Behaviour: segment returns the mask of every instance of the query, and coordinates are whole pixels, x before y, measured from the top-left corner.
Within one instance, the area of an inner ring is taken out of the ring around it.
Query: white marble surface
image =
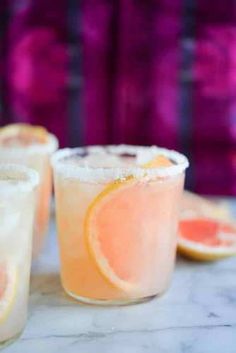
[[[171,287],[163,297],[155,299],[147,303],[125,307],[100,307],[81,305],[65,295],[61,287],[58,272],[59,265],[54,222],[52,221],[50,229],[50,235],[44,252],[33,268],[30,301],[30,309],[28,323],[23,335],[18,341],[4,350],[5,353],[144,353],[236,353],[236,257],[212,264],[198,264],[178,259]]]

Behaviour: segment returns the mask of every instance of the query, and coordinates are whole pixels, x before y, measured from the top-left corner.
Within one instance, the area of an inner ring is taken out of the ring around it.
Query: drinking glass
[[[36,189],[38,184],[38,175],[35,171],[20,165],[7,164],[0,166],[0,263],[0,348],[9,343],[21,334],[26,323],[27,315],[29,284],[32,247],[33,217],[34,217]]]
[[[50,160],[52,153],[55,152],[58,147],[58,140],[54,135],[47,133],[47,141],[43,143],[38,143],[37,141],[24,145],[21,140],[17,141],[17,136],[15,139],[14,143],[6,145],[4,139],[0,140],[0,163],[7,163],[22,164],[35,170],[39,173],[39,183],[37,199],[35,223],[34,224],[33,251],[33,257],[36,258],[39,254],[43,246],[48,226],[50,210],[50,206],[52,183]],[[13,127],[18,126],[18,124],[14,124]]]
[[[62,284],[66,292],[73,297],[83,302],[103,304],[124,304],[142,301],[160,294],[166,290],[169,284],[174,265],[176,251],[178,211],[184,183],[185,170],[188,165],[186,157],[176,152],[156,147],[148,147],[126,146],[122,145],[68,149],[60,150],[54,154],[52,161],[54,173],[56,204],[56,213],[60,252]],[[150,162],[160,157],[168,162],[166,166],[149,167]]]

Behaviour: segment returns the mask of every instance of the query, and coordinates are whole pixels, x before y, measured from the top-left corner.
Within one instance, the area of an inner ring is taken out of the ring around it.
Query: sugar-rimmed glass
[[[32,242],[33,224],[35,209],[35,202],[36,190],[39,182],[38,173],[26,167],[19,165],[5,164],[7,165],[0,165],[0,215],[1,219],[0,226],[0,348],[9,343],[21,334],[26,323],[27,315],[28,301],[29,283],[32,248]]]
[[[90,303],[107,304],[123,304],[142,301],[164,292],[169,284],[174,265],[176,249],[176,231],[179,205],[184,183],[185,170],[189,164],[186,157],[174,151],[154,147],[122,146],[95,146],[91,147],[60,150],[54,154],[52,161],[54,171],[57,223],[61,262],[61,277],[63,286],[67,293],[79,300]],[[144,167],[146,163],[159,155],[163,155],[172,162],[172,166],[152,168]]]
[[[35,143],[31,145],[25,146],[18,145],[14,146],[5,146],[0,142],[0,163],[13,163],[22,164],[37,171],[40,179],[38,190],[35,221],[34,226],[33,249],[33,257],[37,257],[43,246],[48,225],[50,210],[50,201],[51,197],[52,181],[50,161],[51,155],[58,149],[58,139],[52,134],[48,134],[48,141],[44,143]]]

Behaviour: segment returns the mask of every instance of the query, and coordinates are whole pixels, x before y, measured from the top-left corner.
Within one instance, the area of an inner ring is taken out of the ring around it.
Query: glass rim
[[[55,152],[51,158],[51,162],[54,170],[67,178],[78,179],[82,181],[106,181],[109,179],[115,180],[125,178],[129,176],[133,176],[138,178],[147,177],[153,178],[156,177],[170,177],[178,175],[184,172],[189,165],[189,162],[186,156],[176,151],[156,146],[145,146],[123,145],[110,145],[98,146],[94,146],[80,147],[59,149],[59,150]],[[92,153],[96,154],[106,153],[116,155],[128,154],[136,156],[139,165],[129,167],[123,166],[99,167],[72,165],[65,163],[65,159],[71,157],[81,154],[81,161],[84,157],[84,153]],[[149,161],[157,155],[163,155],[176,163],[170,166],[151,168],[143,168],[141,165]]]
[[[58,148],[59,144],[59,142],[57,138],[54,134],[48,133],[48,140],[47,142],[42,144],[40,143],[35,143],[31,145],[25,146],[5,146],[0,145],[0,155],[3,154],[13,154],[14,156],[20,154],[18,155],[26,154],[24,155],[43,154],[51,154],[55,152]]]
[[[5,180],[0,178],[0,193],[5,192],[3,193],[10,191],[19,191],[26,192],[31,191],[36,187],[38,186],[39,182],[39,174],[33,169],[20,164],[4,163],[5,164],[0,164],[0,177],[2,173],[6,173],[6,178]],[[14,184],[10,181],[14,180],[18,182]],[[22,179],[23,176],[26,179]],[[12,178],[15,177],[14,179]]]

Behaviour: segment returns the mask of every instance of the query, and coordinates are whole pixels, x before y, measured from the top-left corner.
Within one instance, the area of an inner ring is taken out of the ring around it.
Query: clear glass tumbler
[[[0,163],[13,163],[22,164],[28,167],[35,169],[39,174],[40,181],[38,190],[36,212],[34,227],[33,250],[33,258],[37,257],[43,247],[45,236],[47,231],[50,211],[50,203],[52,187],[52,181],[50,161],[52,153],[56,151],[58,147],[58,141],[56,137],[45,130],[45,141],[41,142],[34,139],[30,140],[30,136],[25,137],[20,134],[12,137],[11,136],[6,138],[4,132],[11,129],[15,132],[15,129],[30,131],[35,129],[37,132],[38,127],[34,127],[26,124],[14,124],[4,127],[0,133]],[[27,137],[29,141],[26,140]]]
[[[31,261],[33,224],[35,205],[35,196],[38,183],[38,175],[35,171],[20,165],[15,165],[8,164],[0,166],[0,348],[9,343],[21,334],[26,323],[28,302],[29,282]]]
[[[187,158],[176,152],[154,147],[112,146],[66,149],[55,152],[52,161],[54,172],[57,226],[59,235],[59,241],[61,264],[61,276],[63,287],[68,294],[83,302],[103,304],[124,304],[142,301],[165,292],[169,284],[174,265],[176,251],[178,211],[184,183],[185,170],[188,165]]]

